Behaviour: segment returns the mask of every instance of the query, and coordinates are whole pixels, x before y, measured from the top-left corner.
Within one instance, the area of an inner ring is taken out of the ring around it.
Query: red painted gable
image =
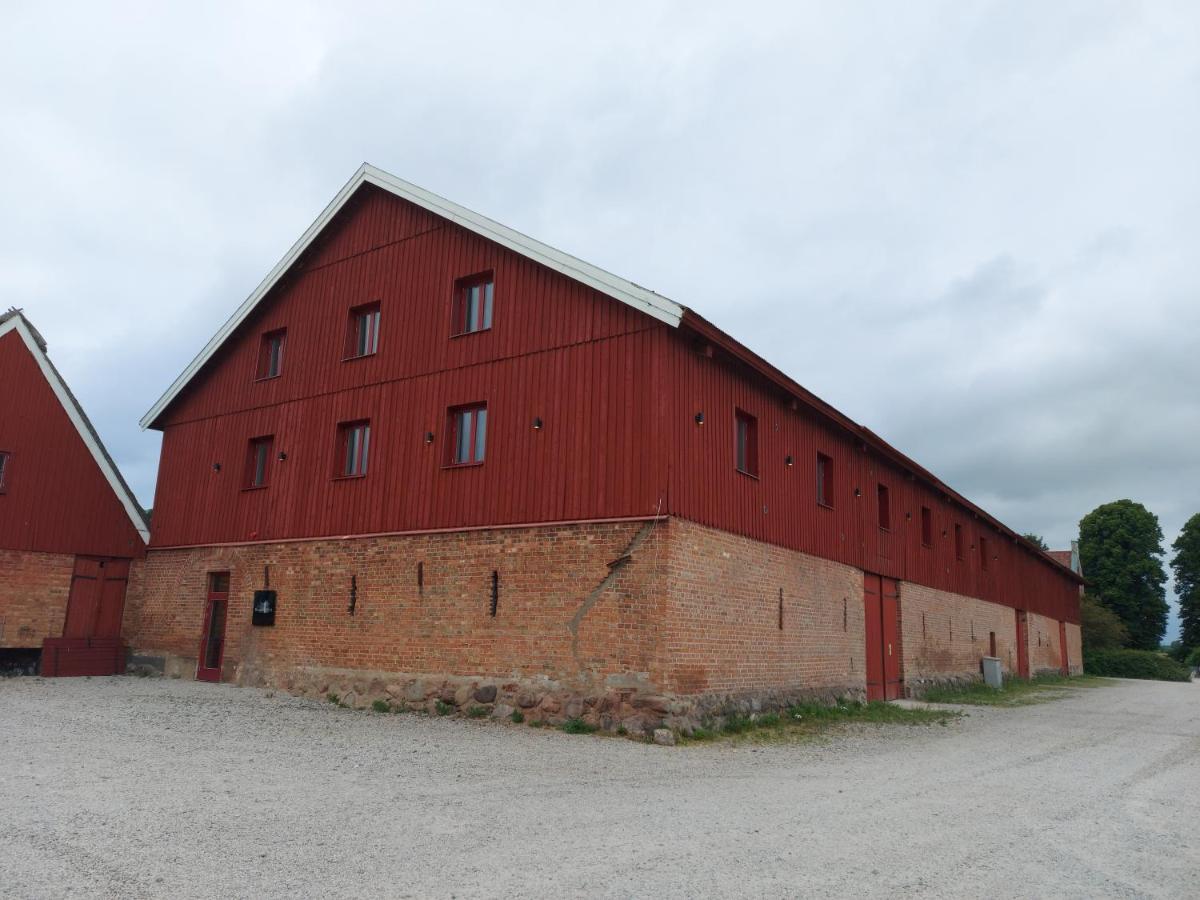
[[[0,452],[10,453],[3,492],[0,496],[0,549],[134,558],[144,553],[144,544],[131,519],[58,399],[21,335],[14,329],[0,336]]]

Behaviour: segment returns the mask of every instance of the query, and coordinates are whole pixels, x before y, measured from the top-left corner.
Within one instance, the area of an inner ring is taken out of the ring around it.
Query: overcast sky
[[[1132,497],[1160,516],[1168,545],[1200,502],[1200,4],[1189,2],[736,3],[704,13],[696,3],[494,4],[220,4],[0,3],[0,306],[23,306],[144,505],[152,505],[160,435],[139,430],[137,421],[364,160],[691,306],[1018,530],[1040,532],[1057,548],[1076,537],[1078,519],[1101,502]]]

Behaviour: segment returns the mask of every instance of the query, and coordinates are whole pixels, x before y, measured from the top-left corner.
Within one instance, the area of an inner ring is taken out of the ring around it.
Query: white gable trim
[[[560,251],[419,187],[364,163],[351,179],[258,286],[218,331],[139,422],[143,430],[151,425],[313,242],[362,184],[372,184],[596,290],[674,327],[678,327],[683,314],[683,307],[656,293]]]
[[[0,324],[0,338],[11,331],[16,331],[37,363],[42,373],[83,442],[144,542],[149,541],[149,528],[141,508],[101,443],[93,427],[59,373],[35,339],[28,325],[19,313]]]

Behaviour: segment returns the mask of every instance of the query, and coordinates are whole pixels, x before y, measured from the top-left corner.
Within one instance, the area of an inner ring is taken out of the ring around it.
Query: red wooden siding
[[[145,548],[122,505],[75,428],[18,332],[12,330],[0,337],[0,451],[11,452],[4,493],[0,494],[0,549],[122,557],[141,556]]]
[[[1077,621],[1077,586],[1066,575],[866,446],[851,433],[733,362],[697,351],[687,328],[675,330],[601,294],[375,188],[365,189],[159,420],[164,436],[152,543],[154,547],[552,521],[603,519],[669,513],[874,572]],[[487,459],[480,467],[447,468],[447,409],[474,403],[488,404]],[[495,273],[492,329],[454,337],[453,290],[463,276]],[[335,480],[338,422],[371,421],[370,464],[365,479]],[[381,308],[379,352],[347,362],[343,355],[348,310],[375,301]],[[248,439],[269,433],[286,460],[272,462],[269,488],[244,492],[241,474]],[[738,408],[756,418],[756,479],[735,471],[734,416]],[[261,334],[286,327],[287,345],[280,377],[256,382]],[[832,509],[816,504],[816,454],[833,459]],[[880,531],[876,507],[880,482],[890,491],[890,530]],[[979,536],[986,534],[997,559],[982,573],[978,558]],[[932,510],[933,547],[921,544],[920,507]],[[963,525],[968,551],[961,562],[954,558],[953,523]]]

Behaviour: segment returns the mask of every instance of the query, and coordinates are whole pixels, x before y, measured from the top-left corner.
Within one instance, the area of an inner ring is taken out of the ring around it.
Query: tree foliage
[[[1048,551],[1049,547],[1042,536],[1034,533],[1025,533],[1023,537],[1037,546],[1044,551]]]
[[[1172,546],[1176,554],[1171,563],[1175,581],[1175,591],[1179,600],[1179,614],[1181,622],[1181,642],[1188,649],[1200,648],[1200,512],[1186,522],[1179,536]]]
[[[1083,647],[1085,651],[1117,649],[1123,648],[1128,640],[1128,631],[1119,617],[1113,612],[1085,594],[1081,599],[1081,627]]]
[[[1163,535],[1157,517],[1140,504],[1124,499],[1099,506],[1080,521],[1080,551],[1082,567],[1094,598],[1118,615],[1128,631],[1127,647],[1146,650],[1157,650],[1166,628],[1168,609],[1164,588],[1166,577],[1161,559]]]

